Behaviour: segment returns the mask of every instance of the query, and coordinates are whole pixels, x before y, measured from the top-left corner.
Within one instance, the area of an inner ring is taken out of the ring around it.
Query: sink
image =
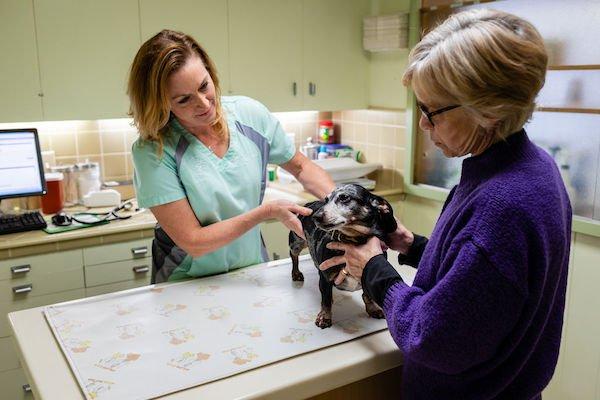
[[[265,192],[264,198],[263,202],[266,202],[281,199],[290,201],[297,204],[304,204],[308,201],[306,199],[300,196],[286,191],[271,187],[266,187]]]
[[[364,176],[382,167],[381,163],[360,163],[350,158],[328,158],[321,160],[313,160],[313,162],[321,167],[330,175],[333,180],[337,182],[359,178]],[[288,172],[280,168],[279,167],[278,174],[280,180],[286,182],[296,182],[295,178]]]

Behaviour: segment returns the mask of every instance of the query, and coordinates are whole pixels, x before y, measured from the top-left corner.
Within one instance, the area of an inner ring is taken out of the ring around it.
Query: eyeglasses
[[[435,126],[434,121],[433,123],[432,117],[454,109],[459,107],[462,105],[452,105],[430,112],[429,112],[427,108],[421,103],[417,102],[417,104],[422,113],[426,116],[429,122],[432,126]]]

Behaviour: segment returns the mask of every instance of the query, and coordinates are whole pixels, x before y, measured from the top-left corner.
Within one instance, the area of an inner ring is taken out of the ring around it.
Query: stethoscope
[[[52,223],[56,226],[68,226],[75,222],[89,226],[102,224],[114,220],[123,220],[131,218],[131,215],[123,216],[116,214],[120,211],[127,211],[133,209],[133,204],[131,200],[128,200],[108,212],[99,213],[87,212],[80,212],[69,215],[64,212],[58,213],[51,217]],[[88,217],[95,217],[94,220],[85,219],[86,215]]]

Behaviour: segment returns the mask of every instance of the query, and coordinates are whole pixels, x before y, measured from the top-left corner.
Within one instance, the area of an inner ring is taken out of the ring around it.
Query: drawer
[[[22,369],[19,368],[8,371],[0,372],[0,388],[2,388],[1,395],[1,399],[20,400],[33,400],[34,398],[31,391],[27,393],[22,386],[27,385],[27,380]]]
[[[66,251],[26,257],[12,259],[0,261],[0,281],[7,280],[12,280],[24,278],[33,279],[41,275],[45,280],[49,274],[54,274],[61,271],[83,266],[82,250],[71,250]]]
[[[85,279],[86,287],[91,287],[125,281],[133,280],[143,282],[150,282],[152,263],[152,259],[149,257],[138,259],[89,266],[85,265]]]
[[[147,280],[142,280],[140,279],[132,281],[126,281],[105,285],[100,285],[85,289],[86,297],[88,297],[111,293],[143,286],[149,285],[150,281],[149,276]]]
[[[20,368],[20,364],[15,347],[12,336],[0,338],[0,373],[8,370]]]
[[[0,337],[5,337],[11,335],[12,333],[9,327],[7,315],[9,312],[42,306],[53,304],[85,297],[85,293],[84,289],[77,289],[64,292],[51,294],[42,296],[31,297],[15,301],[7,302],[0,302]]]
[[[151,256],[151,251],[152,239],[149,238],[139,240],[100,246],[91,247],[83,249],[83,254],[84,264],[87,266],[135,259],[140,258],[145,258]]]
[[[75,267],[71,267],[67,269],[61,267],[58,271],[53,271],[53,268],[47,268],[41,273],[31,277],[26,276],[18,279],[0,281],[0,302],[5,302],[16,301],[28,298],[62,292],[74,289],[84,289],[84,267],[80,265]]]

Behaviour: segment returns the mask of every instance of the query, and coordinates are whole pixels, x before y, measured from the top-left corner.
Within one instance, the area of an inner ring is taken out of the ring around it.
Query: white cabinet
[[[362,47],[362,18],[369,13],[369,0],[260,0],[256,1],[230,0],[229,8],[231,70],[232,93],[251,96],[266,104],[273,111],[310,110],[335,110],[367,107],[368,58]]]
[[[368,57],[362,49],[362,18],[370,12],[370,0],[176,0],[169,2],[158,0],[33,0],[29,1],[7,0],[0,3],[0,50],[5,56],[0,66],[0,122],[118,118],[127,117],[129,105],[126,89],[129,70],[134,57],[142,42],[164,28],[179,30],[192,35],[207,51],[216,64],[223,95],[236,94],[254,97],[274,111],[317,110],[334,110],[364,108],[368,105]]]
[[[34,0],[37,41],[39,56],[41,82],[43,97],[44,120],[53,120],[119,118],[127,116],[129,102],[126,93],[126,82],[129,69],[134,56],[141,43],[137,0]]]
[[[42,106],[35,36],[33,5],[30,1],[16,0],[0,1],[0,53],[2,57],[0,64],[0,121],[21,121],[42,120]]]
[[[92,247],[83,249],[85,276],[86,296],[92,296],[150,284],[152,264],[151,259],[151,251],[152,239],[142,239],[135,241]]]
[[[229,62],[227,2],[222,0],[174,0],[170,1],[158,0],[140,0],[140,18],[142,38],[142,43],[163,29],[168,29],[180,31],[190,35],[206,50],[216,66],[222,94],[227,95],[229,86]]]
[[[366,0],[304,0],[303,20],[304,86],[304,109],[313,110],[338,110],[366,108],[368,99],[368,56],[362,48],[362,20],[370,12],[370,2]]]
[[[596,285],[600,280],[600,238],[577,233],[572,242],[568,289],[562,340],[558,364],[552,381],[544,394],[544,399],[557,400],[569,399],[586,400],[600,399],[600,343],[598,339],[600,335],[600,299]]]
[[[294,0],[229,0],[230,43],[231,93],[253,97],[263,103],[272,111],[299,110],[303,108],[302,72],[303,68],[302,39],[302,1]]]

